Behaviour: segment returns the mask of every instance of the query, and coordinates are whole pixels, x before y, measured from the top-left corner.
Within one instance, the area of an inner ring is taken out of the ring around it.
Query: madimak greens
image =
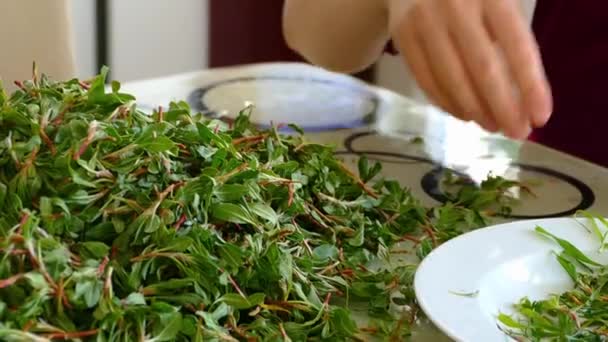
[[[466,200],[428,209],[395,181],[378,179],[380,164],[370,165],[364,157],[358,163],[358,176],[346,168],[329,147],[306,142],[301,135],[280,136],[276,128],[260,131],[249,123],[246,109],[230,124],[191,113],[187,103],[179,102],[148,115],[137,109],[133,96],[121,93],[117,82],[105,93],[105,71],[90,82],[53,82],[43,75],[22,83],[12,96],[0,93],[0,340],[29,340],[76,339],[98,341],[283,341],[359,339],[365,333],[400,341],[408,335],[417,313],[411,284],[416,265],[393,268],[380,267],[390,256],[390,247],[403,240],[416,241],[421,258],[443,241],[472,228],[487,224],[480,211],[504,191],[493,183],[475,192],[465,191]],[[374,320],[363,325],[355,324],[350,306],[354,302],[364,302]],[[405,315],[390,315],[391,294],[399,294],[398,302],[412,307]]]

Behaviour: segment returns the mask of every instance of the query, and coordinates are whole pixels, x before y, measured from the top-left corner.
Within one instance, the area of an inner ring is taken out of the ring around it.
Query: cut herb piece
[[[477,291],[469,292],[450,291],[449,292],[454,295],[463,297],[474,298],[478,296],[479,294],[479,290],[475,290]]]
[[[417,136],[412,138],[408,141],[412,144],[423,144],[424,142],[424,138],[420,137],[421,136]]]

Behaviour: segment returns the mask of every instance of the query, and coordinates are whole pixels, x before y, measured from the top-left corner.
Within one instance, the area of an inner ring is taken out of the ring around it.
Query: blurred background
[[[112,78],[123,82],[157,77],[207,68],[253,63],[280,61],[302,61],[299,57],[289,50],[284,43],[281,30],[281,15],[283,0],[83,0],[55,0],[50,1],[18,0],[0,2],[0,30],[11,33],[0,39],[1,46],[10,47],[0,66],[0,77],[11,81],[31,68],[31,60],[36,59],[44,70],[54,71],[57,79],[69,74],[84,78],[94,75],[102,65],[110,65]],[[398,57],[384,56],[375,66],[356,76],[366,81],[383,86],[401,93],[410,93],[411,85],[405,83],[403,75],[406,71]],[[70,50],[74,60],[69,63]]]

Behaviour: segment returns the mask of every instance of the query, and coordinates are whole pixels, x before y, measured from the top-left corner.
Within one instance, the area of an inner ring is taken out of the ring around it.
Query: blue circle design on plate
[[[553,218],[573,215],[580,210],[585,210],[591,207],[595,201],[595,194],[589,186],[581,181],[571,176],[554,170],[543,167],[519,163],[512,163],[510,164],[523,170],[535,172],[556,178],[572,186],[577,189],[581,196],[580,202],[575,206],[569,209],[560,212],[556,212],[538,215],[524,215],[512,214],[500,216],[516,219],[526,219]],[[421,184],[426,193],[434,199],[440,202],[444,203],[448,201],[448,197],[440,190],[440,185],[443,173],[448,169],[441,167],[436,167],[431,171],[424,175],[421,180]],[[453,173],[466,178],[466,175],[450,170]]]
[[[187,101],[194,110],[206,113],[211,117],[218,117],[217,108],[213,108],[209,103],[205,103],[204,96],[221,87],[238,83],[242,83],[260,81],[277,81],[300,82],[306,83],[309,85],[320,85],[333,87],[351,92],[350,96],[356,99],[369,102],[370,108],[367,112],[357,115],[357,117],[349,120],[345,120],[339,114],[336,120],[324,125],[306,124],[297,124],[308,132],[321,132],[362,127],[368,125],[374,121],[379,101],[378,97],[370,90],[350,84],[342,83],[334,80],[315,78],[274,76],[261,76],[259,77],[243,77],[224,80],[210,84],[192,91],[187,98]],[[270,127],[269,123],[253,122],[261,128],[266,128]],[[283,127],[279,129],[283,132],[288,132],[293,131],[288,127]],[[292,121],[287,115],[283,121]],[[329,113],[324,113],[326,119]]]
[[[374,131],[367,131],[353,133],[345,139],[344,144],[346,151],[335,153],[339,154],[375,155],[399,158],[405,161],[424,163],[432,165],[433,169],[425,174],[420,181],[422,189],[433,199],[441,203],[445,203],[450,200],[441,189],[441,181],[444,172],[448,170],[455,174],[467,179],[466,175],[422,157],[384,151],[357,150],[354,146],[354,142],[360,138],[378,134]],[[572,186],[580,193],[581,199],[577,205],[569,209],[562,211],[536,215],[523,215],[513,214],[500,216],[515,219],[527,219],[550,218],[568,216],[575,214],[578,210],[585,210],[591,207],[595,201],[595,195],[592,189],[584,182],[572,176],[545,167],[513,162],[510,165],[521,169],[538,173],[555,178]]]

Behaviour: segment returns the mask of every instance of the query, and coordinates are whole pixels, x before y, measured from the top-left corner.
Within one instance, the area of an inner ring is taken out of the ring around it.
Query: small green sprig
[[[561,247],[562,251],[556,255],[557,260],[573,281],[574,288],[561,294],[552,295],[548,299],[535,301],[524,298],[515,306],[516,314],[511,316],[501,313],[498,318],[505,332],[518,341],[604,341],[608,339],[608,289],[606,285],[608,281],[608,272],[606,266],[593,260],[568,241],[557,237],[541,227],[536,227],[536,232],[553,240]],[[608,228],[604,219],[592,215],[588,213],[581,213],[582,216],[587,217],[594,232],[599,233]],[[599,234],[603,247],[604,241],[603,234]]]

